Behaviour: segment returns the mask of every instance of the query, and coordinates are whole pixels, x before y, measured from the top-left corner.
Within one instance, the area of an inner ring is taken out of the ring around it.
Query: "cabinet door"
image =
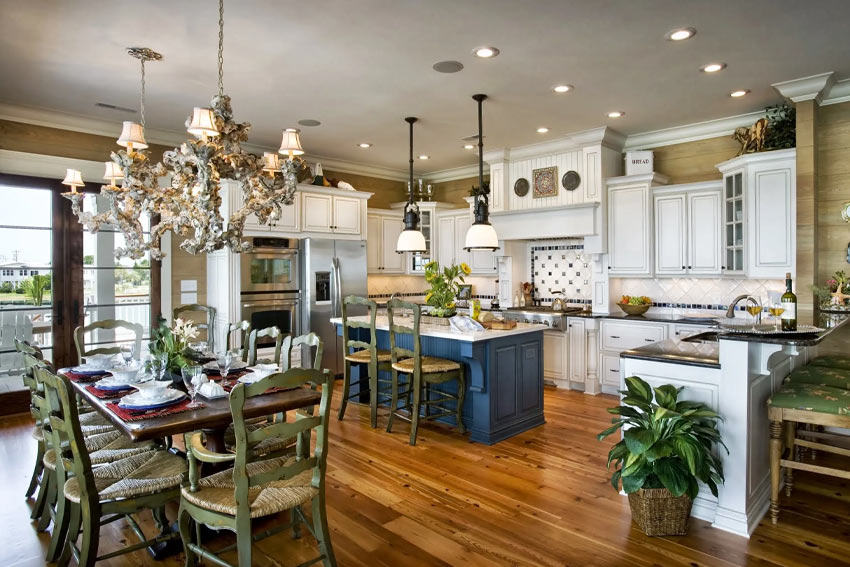
[[[496,275],[497,271],[495,251],[483,250],[475,250],[469,252],[470,258],[469,265],[473,274],[492,275]]]
[[[572,386],[584,386],[586,379],[586,328],[585,321],[581,319],[568,319],[569,348],[569,378]]]
[[[743,171],[738,171],[724,176],[723,211],[723,260],[722,268],[726,274],[743,274],[745,269],[744,255],[745,203],[743,192]]]
[[[455,227],[456,217],[451,216],[439,218],[437,224],[438,242],[436,259],[442,267],[452,264],[455,259],[456,246]]]
[[[382,221],[383,217],[376,215],[367,215],[367,239],[366,243],[367,251],[367,273],[380,273],[383,266],[381,262],[383,258],[382,255],[383,242],[382,231]]]
[[[361,230],[361,199],[347,197],[333,196],[333,232],[343,234],[360,234]]]
[[[721,197],[717,192],[702,192],[688,195],[688,261],[688,273],[698,275],[721,275],[721,270]]]
[[[602,374],[601,379],[604,391],[608,393],[613,393],[620,388],[620,367],[619,369],[620,360],[619,355],[603,353],[600,357],[601,361],[600,367]]]
[[[568,334],[562,331],[544,331],[544,377],[551,380],[566,381],[568,369],[567,360],[568,345],[567,342]]]
[[[314,194],[302,193],[302,208],[303,230],[306,232],[332,232],[332,196],[328,195]]]
[[[295,193],[292,205],[284,206],[281,207],[281,214],[280,218],[275,220],[270,230],[274,232],[298,232],[300,227],[300,194]]]
[[[686,240],[687,236],[686,219],[686,198],[684,194],[657,195],[654,200],[655,210],[655,275],[680,275],[686,272]]]
[[[786,271],[793,271],[794,263],[794,220],[792,199],[793,193],[794,173],[793,162],[787,165],[767,164],[754,167],[747,179],[747,201],[749,230],[747,262],[748,266],[747,273],[748,277],[771,278],[783,278]]]
[[[382,220],[382,252],[381,259],[382,273],[404,273],[405,267],[406,254],[400,254],[396,252],[397,241],[403,228],[403,224],[401,218],[385,217]]]
[[[463,262],[469,264],[471,260],[471,256],[469,252],[464,249],[466,235],[471,224],[470,218],[466,215],[456,217],[455,225],[455,263],[459,264]]]
[[[647,184],[633,186],[628,186],[612,188],[609,192],[608,215],[610,275],[621,275],[650,276],[652,271],[650,244],[650,229],[652,221],[652,213],[649,203],[649,188]]]
[[[268,232],[272,228],[267,224],[260,224],[256,216],[252,213],[246,217],[244,226],[246,231],[259,232]]]

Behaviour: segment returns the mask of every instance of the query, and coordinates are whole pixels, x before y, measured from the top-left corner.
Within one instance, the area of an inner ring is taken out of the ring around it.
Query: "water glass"
[[[151,356],[151,370],[154,380],[163,381],[168,367],[168,355],[164,353],[160,353]]]
[[[222,379],[222,385],[223,387],[228,385],[227,376],[233,361],[233,352],[229,350],[225,350],[216,354],[216,360]]]
[[[131,343],[127,343],[120,345],[120,353],[124,361],[124,365],[129,368],[130,363],[134,356],[135,352],[135,344]]]
[[[181,373],[184,384],[191,399],[191,401],[188,407],[192,409],[198,408],[201,404],[197,403],[195,399],[199,385],[197,384],[198,380],[202,373],[202,367],[197,365],[193,366],[188,366],[181,368]]]

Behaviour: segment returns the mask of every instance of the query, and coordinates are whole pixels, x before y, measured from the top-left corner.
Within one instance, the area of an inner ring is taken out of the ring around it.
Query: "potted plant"
[[[189,342],[196,338],[198,334],[198,330],[192,322],[177,318],[174,323],[173,328],[169,328],[166,320],[160,316],[157,326],[152,332],[152,340],[149,346],[149,351],[152,356],[165,356],[167,360],[167,371],[180,380],[180,369],[191,363],[185,356]]]
[[[845,312],[850,311],[850,284],[850,280],[843,270],[834,272],[833,276],[826,281],[826,286],[822,287],[818,286],[812,286],[813,293],[818,297],[821,311],[836,311]]]
[[[623,427],[623,438],[613,446],[608,455],[608,468],[615,467],[610,482],[616,490],[621,486],[628,496],[633,519],[647,535],[682,535],[686,533],[693,500],[697,495],[700,482],[706,484],[714,495],[718,495],[718,485],[724,482],[721,460],[711,451],[716,444],[726,447],[716,426],[721,417],[701,402],[678,400],[681,389],[670,385],[664,385],[654,388],[637,376],[625,378],[626,388],[623,392],[622,405],[607,410],[616,417],[612,419],[613,425],[597,435],[600,441]]]
[[[448,317],[455,315],[455,303],[460,291],[460,285],[464,283],[464,277],[470,273],[470,268],[466,263],[454,264],[441,269],[437,261],[432,261],[425,265],[425,281],[431,285],[425,296],[425,303],[429,306],[427,322],[448,325]]]

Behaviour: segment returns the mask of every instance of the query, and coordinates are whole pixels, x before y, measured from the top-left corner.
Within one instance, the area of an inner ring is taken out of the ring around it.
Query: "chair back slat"
[[[321,420],[319,416],[304,417],[300,417],[295,422],[278,422],[253,431],[248,431],[246,437],[249,444],[253,446],[267,439],[274,438],[281,438],[286,439],[293,438],[297,435],[307,430],[321,425]]]
[[[301,348],[301,367],[321,370],[321,364],[323,353],[323,343],[320,337],[315,333],[312,332],[307,334],[294,337],[287,336],[283,342],[283,353],[281,357],[281,370],[284,371],[290,369],[292,352],[296,348]],[[305,355],[310,355],[311,349],[315,349],[313,356],[312,364],[305,364]]]
[[[280,364],[281,351],[283,339],[283,335],[278,327],[274,326],[269,328],[251,330],[248,341],[248,353],[247,364],[250,366],[257,364],[258,339],[266,337],[275,338],[275,349],[273,363]]]
[[[333,390],[330,372],[313,369],[293,368],[284,372],[274,373],[250,385],[239,384],[231,390],[230,401],[236,445],[233,475],[238,514],[250,514],[249,487],[259,484],[292,477],[306,470],[313,469],[313,484],[317,487],[324,476],[326,464],[326,450],[331,399]],[[272,430],[268,436],[248,429],[243,412],[246,401],[253,397],[261,395],[271,388],[289,389],[295,387],[321,387],[322,393],[317,415],[303,417],[297,414],[295,423],[277,423],[264,428]],[[251,450],[260,440],[270,438],[274,432],[287,436],[293,433],[298,436],[298,459],[293,465],[277,467],[273,470],[249,474],[247,465],[255,460],[263,460],[262,456],[254,454]],[[309,436],[315,432],[316,438],[313,454],[309,455]]]
[[[207,343],[209,344],[210,350],[215,351],[215,327],[216,311],[214,307],[200,304],[189,304],[178,307],[173,310],[173,317],[176,321],[177,318],[187,319],[183,314],[202,313],[206,315],[206,322],[202,322],[196,321],[193,317],[189,317],[188,320],[191,320],[199,330],[205,330],[207,335]]]
[[[376,323],[377,309],[377,302],[365,298],[351,295],[344,298],[342,306],[342,322],[343,342],[346,354],[352,352],[352,349],[362,349],[369,350],[373,357],[376,353],[377,349]],[[355,305],[363,305],[367,307],[368,322],[356,321],[350,319],[350,306]],[[352,339],[350,329],[365,329],[370,329],[370,334],[368,342],[358,339]]]
[[[420,331],[421,310],[420,305],[398,299],[393,299],[388,302],[387,306],[388,310],[390,345],[391,354],[393,364],[404,358],[414,358],[414,371],[419,373],[421,366],[421,354]],[[413,326],[398,324],[398,314],[404,309],[412,311]],[[409,349],[399,345],[399,335],[410,335],[413,349]]]
[[[143,325],[122,320],[114,319],[106,319],[75,328],[74,333],[74,339],[78,356],[78,363],[83,364],[85,356],[100,354],[116,354],[120,352],[120,346],[110,347],[98,347],[86,351],[85,338],[86,333],[101,330],[127,329],[134,334],[135,354],[135,358],[140,358],[141,352],[141,344],[143,332]]]
[[[248,357],[248,341],[251,328],[251,322],[244,320],[234,323],[230,323],[226,333],[224,346],[228,349],[232,348],[231,337],[233,333],[239,331],[240,333],[240,338],[239,347],[242,361],[247,363]],[[215,352],[211,345],[210,351],[211,350]]]

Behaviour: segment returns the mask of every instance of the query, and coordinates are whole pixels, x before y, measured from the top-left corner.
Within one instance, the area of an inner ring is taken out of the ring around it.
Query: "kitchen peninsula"
[[[472,332],[458,332],[447,326],[428,324],[420,325],[421,346],[423,354],[457,361],[465,364],[467,392],[463,410],[463,421],[469,432],[470,440],[486,444],[493,444],[543,424],[543,333],[544,325],[520,323],[512,330],[488,330]],[[378,349],[389,350],[389,322],[387,316],[378,316],[376,320],[377,344]],[[400,336],[400,345],[411,349],[409,336]],[[332,318],[332,322],[341,334],[342,318]],[[362,316],[349,319],[368,323],[368,317]],[[356,381],[360,370],[354,367],[352,381]],[[448,390],[455,387],[454,383],[447,383],[444,387]],[[365,336],[369,329],[361,329]]]

